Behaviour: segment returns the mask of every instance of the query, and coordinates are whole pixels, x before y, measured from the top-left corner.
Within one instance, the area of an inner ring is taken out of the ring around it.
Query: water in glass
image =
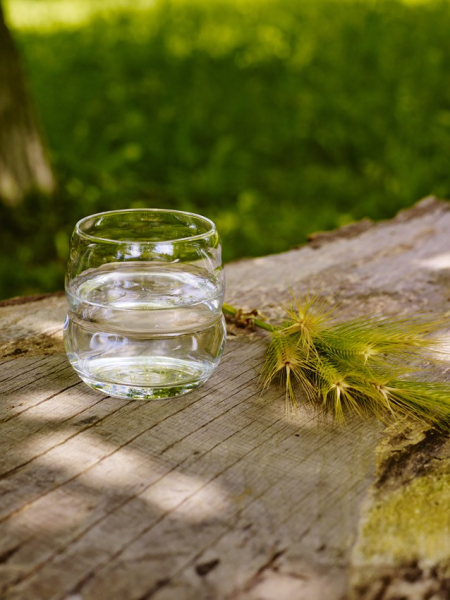
[[[69,312],[66,324],[66,345],[70,361],[83,380],[93,387],[114,395],[137,398],[158,398],[178,395],[198,386],[208,378],[219,362],[225,338],[224,325],[221,309],[222,288],[216,277],[204,269],[190,265],[127,262],[109,264],[87,272],[73,280],[67,290]]]

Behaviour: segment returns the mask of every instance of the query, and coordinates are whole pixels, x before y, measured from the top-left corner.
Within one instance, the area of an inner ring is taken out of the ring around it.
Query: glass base
[[[150,400],[171,398],[175,398],[185,394],[201,386],[205,381],[193,382],[184,386],[153,388],[147,388],[92,381],[85,378],[80,375],[80,378],[91,388],[113,397],[125,399],[144,400]]]
[[[192,361],[169,359],[165,357],[157,358],[128,357],[124,359],[97,359],[93,361],[84,361],[85,364],[81,365],[81,361],[71,361],[73,366],[82,380],[92,388],[114,397],[128,399],[147,400],[173,398],[183,395],[201,386],[210,376],[215,367],[211,364]]]

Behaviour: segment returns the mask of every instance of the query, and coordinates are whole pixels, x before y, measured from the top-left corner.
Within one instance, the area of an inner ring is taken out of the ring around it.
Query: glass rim
[[[207,238],[217,233],[215,223],[210,219],[204,216],[192,212],[173,209],[155,208],[134,208],[130,209],[121,209],[101,212],[92,214],[82,218],[76,223],[74,231],[79,237],[92,241],[119,244],[138,244],[153,245],[168,244],[176,242],[189,241],[194,241]],[[209,225],[210,229],[203,233],[185,237],[162,240],[120,240],[92,235],[86,232],[81,229],[82,225],[88,220],[93,218],[125,213],[134,213],[132,212],[153,213],[162,213],[180,215],[193,217]]]

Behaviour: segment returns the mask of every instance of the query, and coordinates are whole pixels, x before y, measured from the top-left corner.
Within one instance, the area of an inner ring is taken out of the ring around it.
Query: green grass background
[[[117,0],[10,0],[5,4],[10,24],[26,65],[28,77],[59,183],[55,198],[32,197],[14,209],[0,205],[0,297],[61,289],[71,230],[76,220],[90,213],[121,207],[171,207],[199,212],[215,220],[222,235],[225,260],[278,252],[303,243],[310,232],[336,227],[363,217],[387,218],[429,193],[450,198],[450,2],[433,0],[423,2],[328,0],[137,0],[133,4]]]

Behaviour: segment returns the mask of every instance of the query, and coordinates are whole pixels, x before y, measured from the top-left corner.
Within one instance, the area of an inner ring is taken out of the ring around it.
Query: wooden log
[[[283,391],[275,387],[261,395],[257,381],[266,345],[265,335],[229,326],[229,339],[221,367],[205,386],[181,399],[141,402],[112,399],[85,387],[70,367],[64,353],[61,333],[66,307],[62,295],[4,301],[0,307],[1,404],[0,473],[0,598],[7,600],[330,600],[356,599],[373,600],[438,600],[450,597],[450,442],[447,435],[406,422],[386,429],[373,419],[350,419],[341,427],[302,406],[297,416],[286,414]],[[339,303],[343,316],[362,314],[411,314],[422,309],[447,312],[450,294],[449,204],[429,198],[389,222],[358,224],[330,234],[316,235],[309,245],[278,255],[237,262],[227,266],[228,302],[249,308],[258,307],[272,317],[280,316],[280,304],[294,294],[320,289],[330,303]],[[449,378],[444,366],[436,377]]]

